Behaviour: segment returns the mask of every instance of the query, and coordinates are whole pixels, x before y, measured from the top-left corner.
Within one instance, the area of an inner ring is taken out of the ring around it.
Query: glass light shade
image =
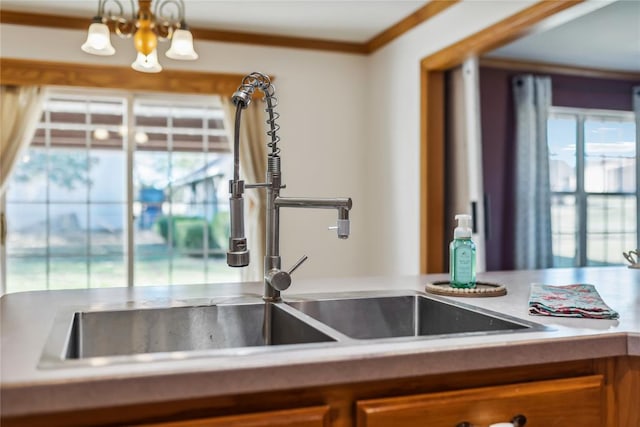
[[[94,22],[90,25],[86,42],[80,47],[83,51],[94,55],[107,56],[115,54],[115,50],[110,41],[110,34],[108,26],[106,24]]]
[[[153,50],[149,55],[145,55],[141,53],[138,53],[137,58],[131,65],[133,69],[140,72],[151,73],[157,73],[162,71],[162,68],[158,61],[157,50]]]
[[[172,59],[179,60],[194,60],[198,59],[198,54],[195,52],[193,44],[193,37],[190,31],[182,29],[178,29],[173,34],[170,49],[166,52],[166,56]]]

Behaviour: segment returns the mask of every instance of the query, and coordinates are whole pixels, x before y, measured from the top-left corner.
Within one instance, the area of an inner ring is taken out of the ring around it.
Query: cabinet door
[[[495,423],[510,421],[516,415],[524,415],[527,419],[526,427],[565,426],[569,427],[586,426],[595,427],[604,425],[604,416],[603,377],[598,375],[583,377],[514,384],[399,397],[367,400],[357,402],[357,418],[359,427],[427,426],[432,427],[454,427],[463,422],[467,422],[474,426],[485,427]]]
[[[249,414],[225,416],[183,421],[144,425],[144,427],[264,427],[271,426],[294,427],[328,427],[330,422],[328,405],[315,407],[273,411]]]

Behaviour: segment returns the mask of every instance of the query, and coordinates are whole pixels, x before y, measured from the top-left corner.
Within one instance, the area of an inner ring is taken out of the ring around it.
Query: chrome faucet
[[[277,145],[280,139],[277,133],[279,126],[276,121],[279,116],[274,110],[277,105],[277,99],[274,95],[275,89],[267,75],[255,72],[246,76],[231,99],[236,107],[234,131],[234,177],[229,182],[231,231],[227,256],[227,264],[232,267],[243,267],[249,265],[250,257],[244,230],[244,203],[243,194],[245,188],[265,188],[267,193],[266,222],[266,247],[264,261],[264,300],[274,302],[281,301],[280,292],[286,290],[291,285],[291,274],[308,258],[304,255],[287,271],[281,269],[281,258],[279,252],[279,209],[283,207],[306,208],[337,209],[338,217],[336,226],[329,229],[336,229],[339,239],[347,239],[350,232],[349,211],[352,206],[351,198],[302,198],[280,197],[280,190],[286,187],[282,183],[280,150]],[[271,138],[267,145],[271,151],[267,155],[266,183],[246,184],[239,177],[239,141],[241,113],[250,103],[256,88],[263,92],[265,96],[268,129],[267,136]]]

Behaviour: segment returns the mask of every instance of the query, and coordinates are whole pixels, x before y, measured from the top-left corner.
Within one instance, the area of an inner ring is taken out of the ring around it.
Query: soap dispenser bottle
[[[454,231],[454,239],[450,245],[450,270],[451,278],[450,283],[452,287],[459,288],[475,288],[476,284],[476,248],[475,244],[471,239],[472,234],[471,225],[471,215],[459,214],[454,217],[458,223]]]

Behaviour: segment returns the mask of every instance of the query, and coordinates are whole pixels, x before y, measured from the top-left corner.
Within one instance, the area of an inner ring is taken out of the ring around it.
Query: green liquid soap
[[[450,283],[452,287],[459,288],[475,288],[476,284],[476,248],[475,244],[471,239],[472,230],[470,229],[471,215],[456,215],[455,219],[459,221],[454,233],[454,239],[450,245],[450,272],[451,276]]]

